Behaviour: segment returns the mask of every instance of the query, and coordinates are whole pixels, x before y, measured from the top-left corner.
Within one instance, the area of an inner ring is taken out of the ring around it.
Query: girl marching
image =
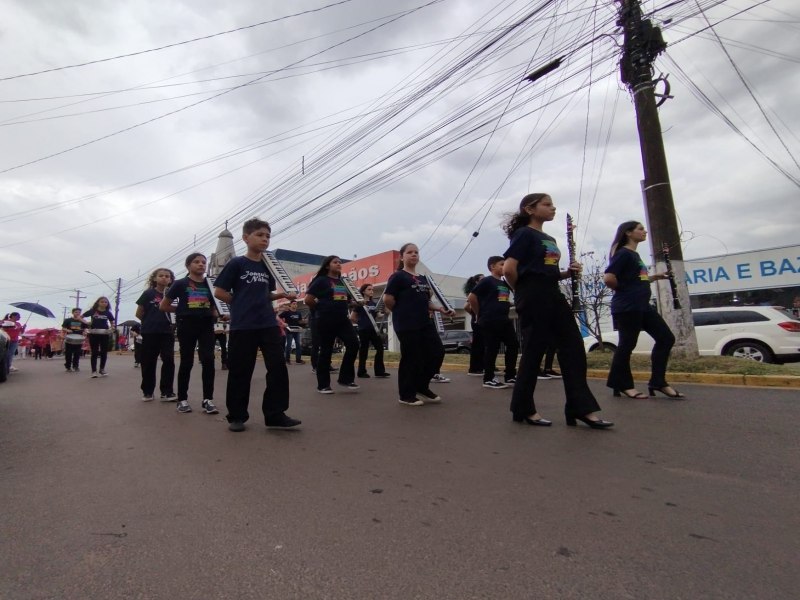
[[[154,270],[148,279],[148,287],[136,301],[137,307],[135,315],[141,322],[141,333],[142,337],[141,348],[141,388],[144,401],[152,401],[154,397],[158,356],[162,361],[161,375],[159,384],[161,401],[172,401],[176,399],[173,388],[175,366],[174,361],[174,336],[170,313],[162,312],[159,308],[166,290],[174,282],[174,275],[171,270],[164,268]]]
[[[105,372],[110,336],[116,326],[113,315],[110,311],[110,303],[107,297],[101,296],[94,303],[91,309],[85,312],[82,316],[90,319],[89,330],[89,340],[91,352],[90,364],[91,364],[91,378],[104,377],[108,374]],[[99,375],[97,370],[99,357]]]

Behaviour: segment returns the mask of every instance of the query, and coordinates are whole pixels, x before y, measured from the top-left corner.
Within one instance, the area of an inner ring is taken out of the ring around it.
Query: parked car
[[[750,359],[767,363],[800,361],[800,320],[782,307],[743,306],[694,309],[692,313],[700,356],[718,356],[723,355]],[[650,336],[641,332],[634,353],[650,354],[654,343]],[[603,345],[611,350],[617,347],[618,339],[616,331],[602,332]],[[584,337],[584,345],[587,352],[597,350],[600,346],[595,336]]]
[[[445,331],[441,336],[441,337],[445,352],[464,354],[468,354],[471,350],[472,342],[472,332],[461,330],[454,330],[452,331]]]

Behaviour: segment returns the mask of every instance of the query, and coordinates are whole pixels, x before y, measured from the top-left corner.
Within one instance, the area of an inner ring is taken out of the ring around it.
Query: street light
[[[85,270],[85,272],[92,275],[109,287],[115,295],[114,324],[115,322],[115,349],[119,350],[118,337],[118,320],[121,291],[122,279],[120,278],[117,279],[117,285],[116,289],[108,282],[92,271]]]

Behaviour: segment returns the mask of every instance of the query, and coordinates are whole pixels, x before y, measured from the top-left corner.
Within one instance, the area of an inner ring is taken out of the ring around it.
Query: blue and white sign
[[[690,295],[701,294],[743,291],[761,289],[800,286],[800,245],[739,253],[693,260],[685,260],[684,265]]]

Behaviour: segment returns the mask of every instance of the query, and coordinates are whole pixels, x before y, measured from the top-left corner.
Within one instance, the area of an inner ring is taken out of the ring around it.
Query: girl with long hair
[[[330,366],[334,343],[337,337],[343,342],[345,349],[339,370],[337,384],[351,390],[356,390],[360,387],[355,382],[355,362],[358,353],[359,343],[349,317],[349,302],[346,288],[341,279],[341,258],[332,254],[324,259],[315,277],[309,286],[303,302],[314,312],[315,325],[319,339],[319,354],[316,365],[317,391],[322,394],[333,394],[330,384]]]
[[[624,396],[633,399],[648,398],[635,388],[630,366],[631,354],[637,343],[639,335],[643,330],[655,340],[651,355],[651,373],[648,385],[650,396],[654,396],[657,391],[670,398],[677,399],[685,397],[666,382],[666,370],[671,349],[676,340],[669,328],[650,302],[652,281],[665,279],[669,276],[665,273],[649,275],[648,270],[637,251],[638,244],[646,240],[647,232],[639,221],[627,221],[619,225],[611,246],[609,257],[610,261],[604,276],[604,284],[614,291],[611,306],[612,317],[619,336],[606,385],[613,389],[614,396]]]
[[[159,307],[162,312],[174,312],[176,316],[180,356],[180,362],[178,372],[178,398],[177,411],[181,413],[190,413],[192,409],[188,401],[188,390],[196,347],[202,369],[202,382],[203,396],[202,407],[206,414],[217,414],[218,410],[213,402],[215,374],[214,361],[214,323],[219,317],[208,282],[205,276],[207,261],[203,254],[196,252],[188,256],[185,263],[188,272],[186,277],[175,281],[166,291]],[[177,306],[172,305],[177,298]]]
[[[175,366],[174,361],[174,337],[172,324],[169,313],[162,312],[159,308],[167,288],[175,281],[174,273],[168,268],[160,268],[153,271],[147,280],[147,288],[136,301],[137,307],[135,315],[141,322],[141,388],[144,401],[153,401],[156,382],[157,363],[159,356],[162,363],[159,385],[161,401],[173,401],[177,399],[173,387]]]
[[[375,354],[373,363],[375,378],[388,378],[389,376],[385,369],[383,357],[384,353],[383,341],[373,326],[373,322],[377,316],[376,307],[377,303],[374,299],[374,288],[372,284],[366,283],[360,286],[360,292],[367,302],[364,306],[358,306],[353,310],[352,317],[357,326],[360,345],[359,350],[357,376],[361,378],[370,378],[366,365],[370,344],[375,348]],[[373,316],[373,321],[368,318],[367,313]]]
[[[534,394],[541,361],[549,346],[555,345],[562,370],[566,398],[565,415],[567,426],[575,426],[578,420],[595,429],[606,429],[614,424],[599,418],[600,407],[589,388],[586,379],[587,364],[583,342],[576,322],[566,298],[560,291],[559,281],[570,277],[571,270],[580,272],[581,266],[575,261],[564,272],[559,269],[560,252],[554,239],[543,232],[543,224],[554,219],[556,210],[550,195],[541,193],[527,194],[521,201],[517,212],[510,216],[503,228],[511,242],[505,254],[503,273],[508,284],[514,289],[516,306],[523,337],[522,354],[511,403],[512,418],[516,422],[539,426],[550,426],[552,422],[538,415],[534,401]]]
[[[432,291],[425,277],[417,274],[416,269],[420,259],[418,247],[412,243],[406,243],[400,249],[400,261],[397,269],[389,278],[384,294],[384,300],[387,310],[391,312],[393,327],[399,339],[401,356],[398,375],[399,403],[409,406],[419,406],[425,403],[441,403],[441,398],[430,389],[429,385],[441,362],[444,352],[441,339],[430,316],[431,311],[438,311],[450,315],[443,307],[435,306],[431,301]]]
[[[91,378],[104,377],[108,374],[105,370],[110,338],[116,325],[113,315],[110,310],[110,302],[107,297],[102,296],[97,299],[89,310],[83,313],[82,317],[90,319],[89,328],[89,339],[91,354],[90,362],[91,366]],[[99,374],[97,370],[99,357]]]
[[[13,359],[18,347],[20,336],[24,333],[26,326],[19,323],[21,316],[19,312],[12,312],[5,315],[3,329],[8,335],[10,340],[5,359],[6,363],[5,374],[17,371],[17,368],[12,366]],[[4,323],[10,323],[8,326]]]

